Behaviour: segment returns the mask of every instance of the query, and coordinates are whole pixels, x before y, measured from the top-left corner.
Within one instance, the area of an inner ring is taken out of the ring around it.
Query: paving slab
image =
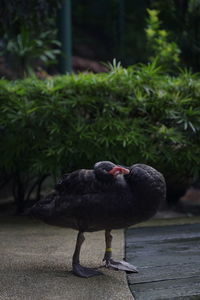
[[[126,233],[126,259],[131,263],[138,266],[139,272],[138,274],[129,274],[127,275],[130,288],[136,300],[200,300],[200,221],[199,223],[179,225],[142,227],[138,228],[130,228]]]
[[[75,245],[77,232],[69,229],[50,226],[42,223],[24,218],[15,217],[5,218],[1,217],[0,222],[0,300],[85,300],[113,300],[123,300],[121,299],[133,300],[133,297],[128,287],[125,273],[101,268],[104,275],[86,279],[74,276],[71,272],[71,260]],[[104,231],[89,234],[85,234],[86,240],[82,247],[81,258],[82,264],[91,267],[98,267],[101,265],[105,247],[104,242]],[[117,259],[122,259],[124,254],[124,234],[122,230],[113,230],[113,256]]]

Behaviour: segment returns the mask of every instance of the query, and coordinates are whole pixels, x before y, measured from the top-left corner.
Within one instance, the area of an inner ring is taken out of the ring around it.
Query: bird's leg
[[[105,230],[105,241],[106,247],[104,256],[103,261],[105,261],[105,266],[108,267],[109,267],[109,263],[112,257],[112,239],[111,230]]]
[[[105,254],[103,260],[104,261],[106,262],[105,265],[108,269],[109,268],[116,270],[121,270],[131,272],[138,272],[136,267],[125,261],[116,261],[112,259],[112,239],[111,230],[105,230],[105,239],[106,247]]]
[[[87,268],[80,265],[80,253],[81,247],[85,239],[83,232],[79,232],[77,238],[77,240],[72,262],[73,272],[74,274],[80,277],[84,277],[86,278],[102,274],[102,272],[95,270],[97,269]]]

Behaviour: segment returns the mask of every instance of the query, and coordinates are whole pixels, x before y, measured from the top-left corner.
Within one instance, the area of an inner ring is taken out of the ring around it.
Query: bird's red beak
[[[120,166],[115,166],[115,167],[111,169],[108,173],[114,176],[118,175],[119,174],[124,174],[122,175],[129,174],[130,171],[128,171],[130,170]]]

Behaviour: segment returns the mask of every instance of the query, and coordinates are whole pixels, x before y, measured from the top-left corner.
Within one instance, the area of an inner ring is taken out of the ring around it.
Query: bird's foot
[[[73,267],[73,273],[77,276],[85,278],[93,277],[94,276],[103,275],[103,273],[95,269],[91,268],[84,267],[79,264],[74,264]]]
[[[137,268],[131,264],[125,261],[116,261],[111,258],[112,259],[106,260],[105,268],[106,267],[110,269],[119,270],[125,271],[133,273],[138,273]]]

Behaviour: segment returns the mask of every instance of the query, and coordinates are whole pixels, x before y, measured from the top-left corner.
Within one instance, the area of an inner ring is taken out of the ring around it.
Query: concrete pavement
[[[71,272],[71,260],[75,245],[77,232],[69,229],[54,227],[39,222],[20,217],[1,217],[0,224],[0,300],[86,300],[97,300],[101,299],[106,300],[124,300],[134,300],[127,284],[126,273],[118,271],[109,270],[102,268],[104,275],[87,279],[76,277]],[[86,239],[81,251],[81,263],[86,266],[97,267],[101,265],[105,247],[104,240],[104,232],[97,232],[93,233],[85,234]],[[117,259],[122,259],[124,254],[124,235],[122,230],[113,230],[113,257]]]

